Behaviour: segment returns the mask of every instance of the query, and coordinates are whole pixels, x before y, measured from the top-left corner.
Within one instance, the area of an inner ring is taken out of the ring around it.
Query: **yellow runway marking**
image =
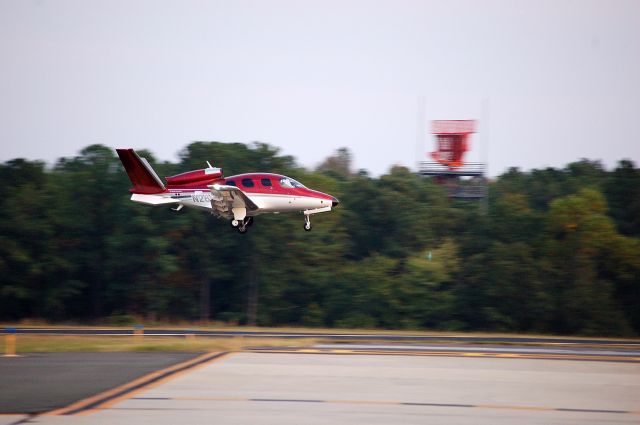
[[[230,353],[224,353],[207,361],[197,364],[197,363],[211,354],[211,353],[197,357],[190,362],[186,362],[175,366],[172,370],[179,369],[183,366],[187,366],[188,367],[175,373],[173,373],[158,380],[153,381],[134,390],[126,392],[120,396],[110,399],[99,405],[77,413],[77,415],[86,415],[96,411],[106,409],[115,404],[127,399],[129,399],[142,392],[156,387],[166,382],[210,364],[230,355]],[[195,366],[189,367],[190,364],[196,364]]]
[[[412,350],[408,351],[396,350],[372,350],[318,349],[261,349],[249,349],[248,352],[267,353],[282,353],[327,354],[366,355],[384,355],[407,356],[436,356],[459,357],[505,358],[520,359],[562,360],[595,361],[634,362],[640,362],[640,357],[608,356],[561,354],[527,353],[499,353],[482,352],[438,351],[418,351]]]
[[[44,413],[43,415],[65,415],[69,414],[82,415],[91,413],[105,408],[169,380],[225,357],[229,353],[207,353],[192,359],[188,360],[148,374],[122,385],[76,402],[70,405]],[[101,403],[100,400],[106,400]],[[210,360],[206,361],[209,356]]]

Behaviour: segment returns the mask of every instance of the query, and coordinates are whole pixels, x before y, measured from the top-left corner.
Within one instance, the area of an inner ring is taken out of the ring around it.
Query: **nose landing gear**
[[[246,217],[242,220],[238,220],[234,219],[230,221],[231,227],[232,227],[236,229],[239,233],[243,234],[247,232],[248,228],[252,225],[253,221],[253,217]]]
[[[308,214],[305,214],[305,218],[304,229],[306,231],[310,231],[312,228],[310,221],[310,218]]]

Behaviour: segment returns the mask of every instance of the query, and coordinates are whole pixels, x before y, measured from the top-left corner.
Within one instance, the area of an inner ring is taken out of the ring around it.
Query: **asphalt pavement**
[[[104,353],[41,353],[27,354],[16,357],[0,357],[0,413],[34,413],[43,412],[58,408],[108,389],[116,387],[159,369],[194,358],[199,355],[191,353],[142,352],[108,352]]]

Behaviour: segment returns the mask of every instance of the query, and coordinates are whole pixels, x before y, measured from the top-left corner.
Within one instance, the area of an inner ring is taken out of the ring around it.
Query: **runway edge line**
[[[71,415],[91,413],[93,411],[102,409],[123,399],[131,397],[134,394],[147,389],[151,386],[176,377],[182,373],[224,357],[231,353],[229,352],[222,352],[206,353],[189,360],[150,373],[117,387],[102,392],[87,398],[75,402],[67,406],[49,411],[41,414],[47,416]]]
[[[518,359],[557,360],[590,361],[597,361],[627,363],[640,363],[640,357],[608,356],[557,354],[506,353],[475,352],[443,351],[407,351],[395,350],[339,349],[291,348],[247,348],[245,352],[281,354],[285,353],[292,354],[322,354],[345,355],[376,355],[424,357],[426,356],[439,357],[493,358]]]

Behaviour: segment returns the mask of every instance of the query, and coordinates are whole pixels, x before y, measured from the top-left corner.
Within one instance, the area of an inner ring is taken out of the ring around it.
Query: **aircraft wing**
[[[208,186],[213,196],[211,201],[212,207],[220,215],[229,217],[233,215],[231,211],[235,208],[244,208],[248,211],[254,211],[258,209],[258,207],[244,192],[235,186],[215,184]]]

